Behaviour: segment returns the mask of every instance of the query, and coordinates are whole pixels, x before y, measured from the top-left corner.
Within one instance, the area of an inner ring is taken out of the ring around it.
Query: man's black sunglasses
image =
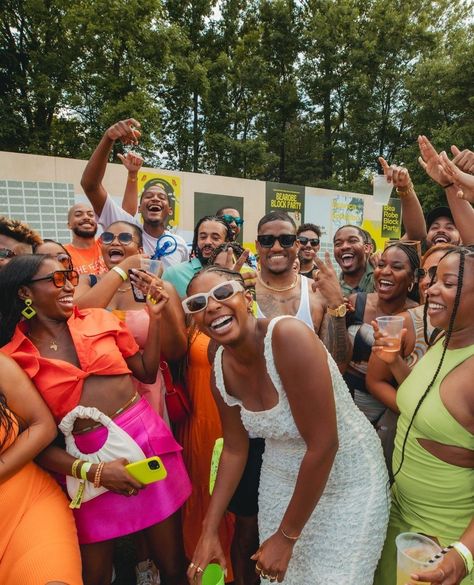
[[[316,247],[318,246],[320,242],[319,238],[310,238],[303,236],[298,236],[297,238],[299,242],[300,242],[302,246],[306,246],[309,242],[312,247]]]
[[[295,234],[282,234],[278,236],[273,235],[269,234],[270,235],[261,235],[257,236],[257,240],[260,245],[264,248],[272,248],[277,240],[282,248],[288,248],[292,247],[295,243],[297,238]]]

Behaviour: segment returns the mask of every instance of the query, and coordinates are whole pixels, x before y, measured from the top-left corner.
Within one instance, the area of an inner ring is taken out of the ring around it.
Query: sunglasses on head
[[[73,268],[71,257],[68,254],[64,253],[58,253],[56,256],[57,260],[63,265],[65,269],[70,270],[74,269]]]
[[[210,297],[219,302],[225,301],[233,297],[238,292],[244,291],[242,284],[233,280],[217,285],[209,290],[207,293],[199,293],[191,296],[182,301],[182,305],[185,312],[186,313],[190,314],[199,312],[205,309],[208,305],[209,296]]]
[[[128,245],[132,243],[133,239],[133,235],[131,233],[123,232],[116,234],[106,231],[101,234],[100,238],[102,243],[106,245],[110,245],[117,238],[119,242],[124,245]]]
[[[73,270],[57,270],[46,276],[41,278],[33,279],[28,282],[32,283],[42,281],[51,280],[56,288],[63,288],[68,280],[73,286],[77,286],[79,282],[79,275],[77,271]]]
[[[282,234],[278,236],[270,235],[261,235],[257,236],[257,240],[262,247],[266,248],[270,248],[274,245],[277,240],[282,248],[290,248],[295,244],[297,236],[294,234]]]
[[[302,246],[306,246],[309,242],[312,247],[316,247],[318,246],[320,242],[319,238],[310,238],[303,236],[298,236],[297,239],[301,244]]]
[[[15,257],[16,254],[10,249],[6,248],[0,248],[0,259],[9,259]]]
[[[433,266],[426,270],[422,268],[417,269],[416,274],[417,280],[419,281],[426,277],[427,275],[431,280],[436,274],[437,266]]]
[[[233,223],[233,222],[238,226],[239,226],[243,225],[244,221],[242,218],[233,216],[228,214],[225,214],[221,216],[223,220],[227,223]]]

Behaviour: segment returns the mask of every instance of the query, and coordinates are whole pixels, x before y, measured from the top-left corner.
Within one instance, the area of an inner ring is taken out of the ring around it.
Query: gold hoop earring
[[[32,301],[30,298],[26,298],[24,301],[25,306],[21,313],[25,318],[29,320],[30,319],[36,315],[36,311],[32,305]]]

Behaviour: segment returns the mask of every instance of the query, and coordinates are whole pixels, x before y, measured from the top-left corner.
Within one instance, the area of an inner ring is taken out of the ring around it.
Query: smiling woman
[[[343,376],[354,397],[356,403],[372,424],[376,424],[386,409],[385,405],[371,395],[366,388],[365,379],[368,364],[374,339],[374,332],[371,323],[376,318],[381,316],[396,315],[410,308],[416,307],[419,303],[409,298],[409,294],[415,288],[415,275],[419,265],[419,259],[414,249],[401,243],[394,243],[386,248],[374,272],[374,277],[376,292],[372,293],[359,293],[349,298],[355,309],[348,319],[348,331],[353,345],[352,356],[348,369]]]
[[[162,312],[169,299],[167,293],[155,283],[150,283],[146,303],[149,320],[144,352],[140,352],[137,343],[121,321],[108,311],[94,308],[79,310],[72,305],[78,273],[63,268],[56,258],[43,255],[28,255],[13,259],[0,273],[0,342],[3,352],[11,356],[31,378],[51,411],[58,426],[65,417],[73,420],[74,443],[81,456],[77,460],[60,446],[50,445],[38,459],[47,470],[86,481],[96,487],[106,487],[105,492],[82,503],[79,492],[72,502],[79,539],[82,549],[85,585],[111,583],[113,540],[117,537],[147,529],[146,535],[152,556],[165,581],[185,585],[185,564],[180,525],[179,509],[189,495],[191,487],[181,456],[180,447],[163,421],[137,392],[131,375],[141,382],[153,383],[158,373]],[[108,417],[113,428],[121,431],[119,452],[127,453],[127,439],[143,452],[143,458],[159,455],[168,474],[167,478],[145,487],[126,472],[127,459],[112,457],[98,464],[93,457],[106,440],[105,428],[97,420],[97,411],[101,422]]]
[[[190,581],[214,558],[224,567],[226,563],[218,535],[219,523],[240,480],[247,460],[249,435],[265,438],[265,445],[259,491],[258,516],[260,547],[252,552],[257,572],[261,578],[293,585],[331,582],[370,585],[384,535],[388,511],[385,468],[379,442],[374,431],[353,403],[336,365],[313,330],[296,318],[284,316],[273,319],[255,319],[252,313],[252,294],[244,290],[242,276],[223,267],[211,266],[198,273],[188,285],[188,296],[183,305],[201,331],[220,345],[215,357],[212,388],[223,426],[224,445],[215,486],[201,536],[188,569]]]

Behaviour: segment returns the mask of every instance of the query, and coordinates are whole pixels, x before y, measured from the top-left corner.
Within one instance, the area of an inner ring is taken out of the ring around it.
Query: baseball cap
[[[446,217],[450,218],[455,224],[452,213],[449,207],[445,206],[440,206],[433,209],[427,213],[426,218],[426,226],[428,230],[434,221],[440,217]]]

